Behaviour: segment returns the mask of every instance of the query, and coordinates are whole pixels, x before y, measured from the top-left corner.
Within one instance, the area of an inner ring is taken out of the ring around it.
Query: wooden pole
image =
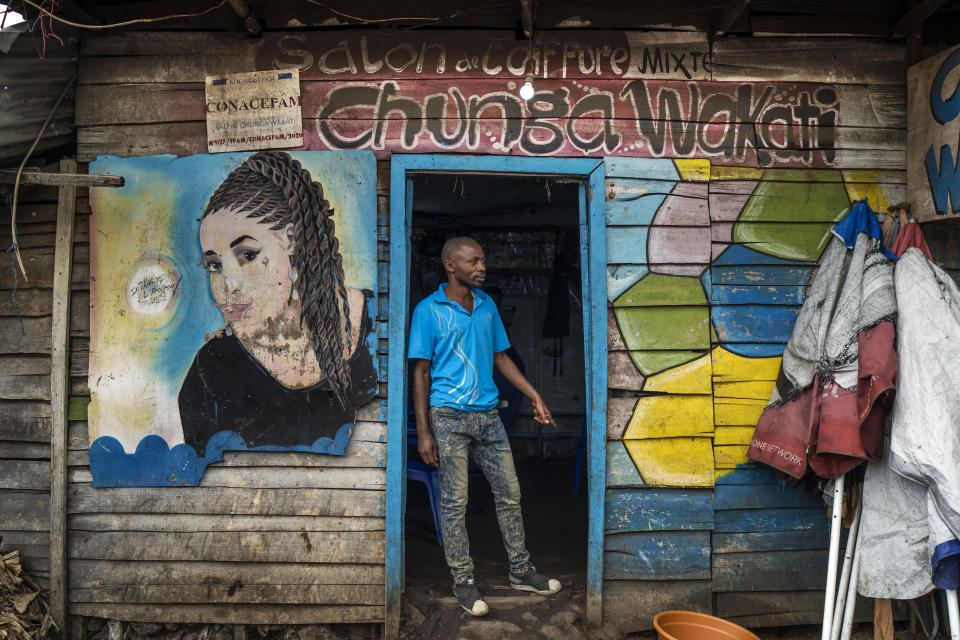
[[[892,609],[892,603],[890,599],[878,598],[875,602],[874,633],[874,640],[894,640],[894,635]]]
[[[67,430],[67,413],[69,401],[69,336],[73,238],[76,197],[76,187],[68,184],[59,187],[53,292],[51,386],[50,533],[50,603],[52,616],[62,633],[66,635],[67,606],[68,600],[66,554]],[[63,159],[60,163],[60,172],[70,174],[76,173],[77,163],[72,159]]]

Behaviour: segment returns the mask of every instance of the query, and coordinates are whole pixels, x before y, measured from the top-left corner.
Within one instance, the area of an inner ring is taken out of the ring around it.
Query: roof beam
[[[723,36],[740,16],[749,5],[752,0],[730,0],[725,7],[719,21],[714,26],[711,31],[711,42],[714,38]]]
[[[259,22],[253,14],[249,5],[245,0],[228,0],[229,4],[239,18],[242,20],[244,28],[251,37],[259,37],[262,32],[262,28]]]
[[[523,30],[525,35],[528,39],[532,38],[533,32],[534,19],[535,9],[534,4],[535,0],[521,0],[521,18]]]
[[[900,39],[906,37],[914,28],[918,27],[928,18],[945,4],[949,0],[924,0],[916,5],[891,27],[889,34],[890,39]]]

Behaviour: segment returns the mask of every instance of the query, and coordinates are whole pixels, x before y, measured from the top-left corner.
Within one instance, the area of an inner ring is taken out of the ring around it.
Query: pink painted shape
[[[634,410],[638,401],[637,397],[630,397],[624,398],[612,397],[608,399],[607,408],[607,440],[620,440],[632,416]]]
[[[639,371],[627,351],[610,351],[608,354],[608,368],[607,373],[608,383],[608,387],[613,389],[632,390],[639,391],[643,389],[645,378]]]
[[[737,220],[758,182],[750,180],[731,180],[710,183],[709,204],[709,215],[711,221],[727,221],[732,222]]]
[[[710,261],[710,221],[708,203],[708,182],[679,182],[665,199],[655,215],[648,237],[648,261],[652,272],[664,274],[700,276]]]
[[[700,276],[711,261],[711,246],[710,227],[672,227],[661,226],[650,228],[647,252],[651,272],[674,275]]]
[[[709,205],[709,213],[711,221],[711,228],[712,246],[711,259],[716,259],[732,242],[732,233],[735,221],[737,220],[758,182],[751,180],[730,180],[710,182]]]
[[[708,182],[678,182],[659,207],[652,222],[652,226],[708,226],[710,222],[708,203]]]

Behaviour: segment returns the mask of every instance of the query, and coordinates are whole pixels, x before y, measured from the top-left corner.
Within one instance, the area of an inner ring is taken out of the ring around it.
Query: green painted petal
[[[707,305],[707,299],[700,280],[696,277],[649,273],[621,294],[613,303],[614,307],[646,307],[670,305]]]
[[[615,313],[620,331],[628,350],[675,350],[710,349],[710,313],[707,305],[693,307],[636,307],[616,308]]]
[[[830,229],[848,210],[850,202],[839,171],[807,170],[771,170],[766,172],[745,206],[733,230],[733,241],[765,254],[792,260],[816,261],[829,240]]]

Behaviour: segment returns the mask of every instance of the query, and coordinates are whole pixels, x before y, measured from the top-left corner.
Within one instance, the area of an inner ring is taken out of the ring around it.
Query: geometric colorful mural
[[[629,393],[610,399],[609,437],[623,444],[611,443],[608,471],[615,479],[637,474],[645,487],[707,487],[747,462],[746,453],[756,422],[770,398],[784,346],[788,341],[815,264],[828,242],[832,226],[844,216],[853,201],[867,196],[878,209],[890,200],[880,172],[809,169],[761,169],[711,166],[707,160],[607,159],[607,212],[610,386]]]

